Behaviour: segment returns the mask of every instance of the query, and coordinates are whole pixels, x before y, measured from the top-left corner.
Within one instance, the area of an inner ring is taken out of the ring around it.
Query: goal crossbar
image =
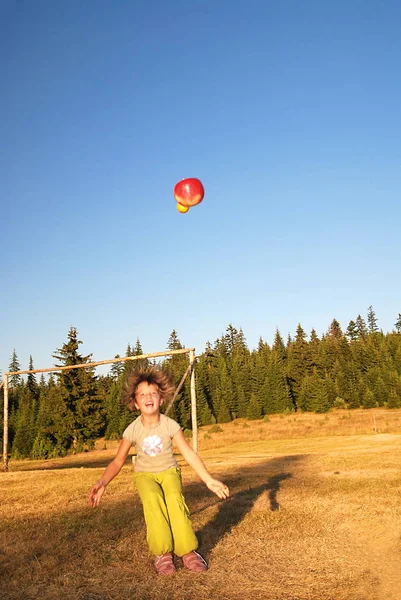
[[[167,408],[167,413],[182,387],[188,374],[190,374],[191,418],[193,438],[193,448],[197,453],[198,449],[197,420],[195,381],[195,371],[194,367],[195,359],[195,348],[182,348],[178,349],[139,355],[109,359],[93,362],[64,366],[41,369],[23,370],[7,372],[3,374],[3,381],[0,386],[4,388],[4,409],[3,432],[3,468],[6,473],[9,469],[8,464],[8,392],[9,388],[8,383],[9,376],[42,373],[46,373],[83,368],[91,368],[102,365],[153,358],[182,354],[189,354],[189,365],[180,382],[170,403]]]
[[[135,360],[167,356],[194,352],[195,348],[185,348],[179,349],[154,353],[108,359],[100,361],[92,362],[60,367],[55,367],[43,369],[24,370],[9,372],[3,374],[8,376],[35,373],[40,373],[69,370],[86,367],[92,367],[119,362],[133,361]]]

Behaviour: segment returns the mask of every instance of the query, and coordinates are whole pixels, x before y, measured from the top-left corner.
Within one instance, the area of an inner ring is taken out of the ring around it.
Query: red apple
[[[179,204],[183,206],[188,207],[194,206],[198,204],[203,201],[204,195],[204,189],[202,183],[199,179],[195,178],[185,178],[180,181],[175,185],[174,190],[174,196],[176,200]]]

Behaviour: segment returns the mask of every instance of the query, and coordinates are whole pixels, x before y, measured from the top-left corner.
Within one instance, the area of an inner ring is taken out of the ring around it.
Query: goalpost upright
[[[3,377],[3,381],[0,387],[4,387],[4,410],[3,433],[3,468],[6,473],[9,469],[8,464],[8,435],[9,431],[8,418],[9,414],[8,403],[8,376],[41,373],[45,373],[83,368],[88,368],[120,362],[125,362],[144,359],[161,357],[180,354],[188,354],[189,359],[189,363],[188,367],[175,391],[174,395],[166,409],[167,415],[175,399],[180,391],[189,373],[190,373],[191,420],[193,437],[192,438],[193,451],[198,452],[197,408],[196,403],[195,372],[195,348],[183,348],[181,349],[171,350],[134,356],[117,358],[75,365],[60,367],[55,367],[43,369],[25,370],[4,373]]]

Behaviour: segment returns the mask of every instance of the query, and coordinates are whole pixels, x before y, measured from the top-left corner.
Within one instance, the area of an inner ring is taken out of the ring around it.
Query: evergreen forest
[[[237,418],[258,419],[270,414],[302,411],[325,412],[335,408],[347,409],[384,407],[401,408],[401,312],[391,332],[385,333],[378,327],[375,312],[370,305],[366,319],[358,315],[343,332],[338,320],[333,319],[326,333],[319,337],[313,328],[308,335],[299,323],[295,335],[284,340],[277,329],[272,345],[260,338],[256,349],[249,350],[243,331],[229,324],[224,333],[213,343],[208,342],[203,352],[197,355],[195,368],[198,424],[203,425],[228,422]],[[92,449],[97,438],[119,439],[126,426],[137,416],[121,404],[121,393],[128,374],[140,365],[153,364],[147,359],[113,363],[107,375],[96,375],[93,367],[54,372],[47,376],[34,374],[9,376],[9,449],[12,458],[47,459]],[[77,328],[71,326],[66,341],[53,355],[55,368],[92,362],[92,355],[81,355]],[[189,376],[168,415],[180,423],[185,432],[190,435],[191,424]],[[186,353],[164,358],[161,364],[170,371],[177,386],[189,365]],[[128,344],[124,357],[144,355],[138,338],[135,345]],[[172,350],[184,348],[174,329],[167,342],[167,349]],[[16,350],[13,350],[8,372],[22,371]],[[3,388],[1,393],[1,438],[3,434]],[[32,355],[27,369],[35,370]]]

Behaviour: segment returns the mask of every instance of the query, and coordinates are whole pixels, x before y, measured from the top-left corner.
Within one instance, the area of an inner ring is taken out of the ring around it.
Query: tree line
[[[326,333],[319,337],[314,329],[307,335],[301,325],[297,326],[295,335],[284,340],[278,329],[271,345],[260,338],[255,350],[249,350],[243,331],[229,324],[224,333],[212,345],[209,341],[196,362],[196,390],[199,425],[229,422],[236,418],[259,419],[268,414],[303,411],[325,412],[335,408],[401,408],[401,312],[391,333],[384,333],[379,329],[374,309],[370,306],[365,320],[360,314],[343,332],[338,321],[334,318]],[[97,438],[118,439],[135,416],[120,401],[122,389],[131,370],[151,363],[146,358],[132,361],[113,363],[108,374],[97,376],[93,367],[55,372],[46,379],[42,373],[39,379],[34,374],[9,376],[9,439],[12,458],[40,459],[56,457],[93,448]],[[79,348],[82,343],[75,327],[70,327],[66,341],[53,355],[56,367],[90,363],[93,355],[82,355]],[[191,430],[190,389],[188,377],[169,415],[178,421],[184,430]],[[162,363],[178,385],[188,365],[188,355],[180,354],[163,359]],[[135,345],[127,344],[125,357],[144,355],[138,338]],[[184,348],[174,329],[166,343],[169,350]],[[8,372],[21,371],[17,354],[14,349]],[[28,370],[35,369],[31,355]]]

